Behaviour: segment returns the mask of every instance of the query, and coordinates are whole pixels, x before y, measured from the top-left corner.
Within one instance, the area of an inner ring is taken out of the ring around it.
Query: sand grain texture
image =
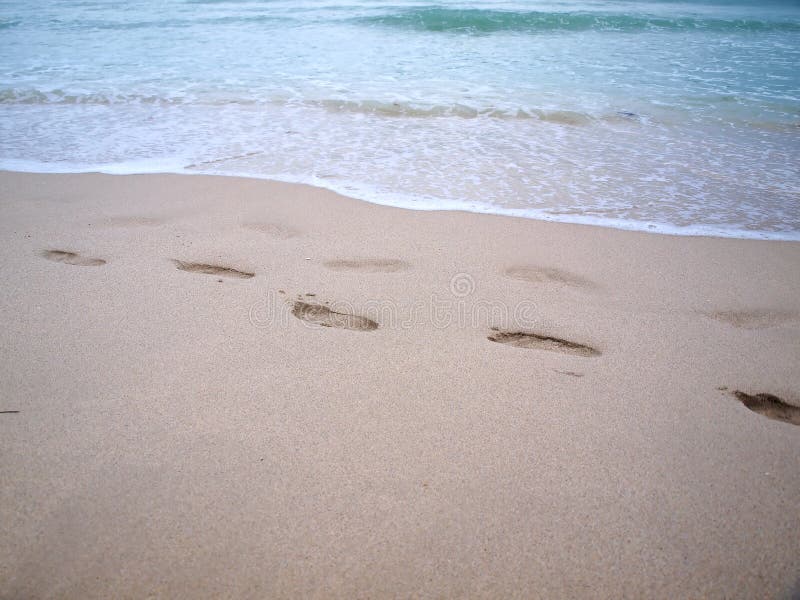
[[[43,175],[2,173],[0,177],[0,318],[0,409],[19,412],[0,415],[0,597],[5,598],[454,598],[786,598],[796,590],[800,573],[800,427],[756,413],[731,394],[740,390],[764,407],[763,393],[789,404],[800,395],[800,282],[800,244],[666,236],[464,213],[407,211],[360,202],[312,187],[243,179],[190,176]],[[363,264],[324,264],[370,258],[397,260],[408,269]],[[381,324],[371,331],[335,327],[357,317]],[[556,339],[603,351],[598,356],[575,355]],[[91,270],[61,263],[85,258],[109,261]],[[132,207],[156,226],[108,216],[130,215]],[[518,348],[486,339],[501,332],[511,335]],[[66,253],[55,263],[42,259],[43,248]],[[194,261],[186,273],[166,260]],[[506,272],[514,264],[536,271]]]

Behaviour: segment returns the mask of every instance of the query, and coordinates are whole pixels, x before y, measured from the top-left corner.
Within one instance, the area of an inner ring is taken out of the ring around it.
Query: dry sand
[[[778,598],[800,593],[800,431],[796,420],[800,394],[800,244],[665,236],[452,212],[416,212],[371,205],[310,187],[253,180],[196,176],[39,175],[0,174],[0,244],[2,248],[0,412],[0,432],[0,598],[287,597]]]

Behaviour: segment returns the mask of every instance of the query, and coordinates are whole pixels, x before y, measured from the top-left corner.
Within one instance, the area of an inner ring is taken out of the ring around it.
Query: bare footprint
[[[532,333],[520,332],[507,332],[496,330],[486,338],[491,341],[520,348],[545,350],[580,356],[597,356],[602,353],[595,348],[582,344],[559,338]]]
[[[752,411],[772,419],[796,425],[800,425],[800,407],[789,404],[778,397],[768,393],[760,393],[752,395],[737,390],[732,393],[743,405]]]
[[[300,236],[300,232],[290,227],[275,223],[263,223],[251,222],[249,223],[243,223],[241,227],[254,231],[265,234],[273,238],[283,240],[293,238]]]
[[[764,329],[779,326],[785,323],[796,322],[800,321],[800,314],[788,311],[759,309],[736,311],[732,310],[701,313],[705,316],[712,319],[738,328],[747,329]]]
[[[207,274],[224,277],[247,279],[254,277],[254,273],[241,271],[228,267],[213,265],[202,263],[187,262],[178,260],[173,260],[173,262],[179,270],[195,273]]]
[[[403,260],[395,259],[367,258],[362,259],[344,259],[330,260],[323,263],[325,267],[332,270],[345,271],[356,271],[364,273],[375,273],[382,272],[386,273],[402,271],[409,269],[411,265]]]
[[[42,253],[42,256],[48,260],[61,263],[78,266],[100,266],[105,265],[107,261],[102,259],[97,258],[83,257],[76,253],[67,251],[57,250],[47,250]]]
[[[596,284],[578,275],[555,268],[530,266],[512,266],[505,270],[505,275],[510,278],[533,283],[559,283],[577,287],[589,288],[596,287]]]
[[[378,328],[378,323],[368,318],[356,315],[350,313],[338,312],[320,304],[310,303],[298,300],[294,302],[292,312],[295,317],[299,319],[319,326],[346,329],[360,331],[370,331]]]

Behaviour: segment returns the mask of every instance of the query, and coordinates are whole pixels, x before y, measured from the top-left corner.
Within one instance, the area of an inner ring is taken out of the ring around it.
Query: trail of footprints
[[[309,293],[291,302],[291,314],[298,319],[315,326],[363,332],[377,330],[380,326],[376,320],[347,311],[340,311],[330,307],[328,302],[320,303],[311,300],[316,294]],[[492,342],[517,348],[548,351],[583,357],[601,356],[601,351],[589,345],[553,336],[527,331],[505,331],[493,326],[487,339]],[[730,393],[751,411],[773,420],[800,426],[800,407],[772,394],[763,392],[752,394],[736,390]],[[552,268],[521,266],[506,269],[504,273],[509,278],[534,283],[555,283],[584,288],[597,287],[594,283],[578,275]],[[337,271],[349,271],[361,273],[392,273],[411,269],[411,264],[398,259],[364,258],[330,260],[323,263],[326,268]],[[797,315],[768,316],[758,311],[747,313],[722,312],[705,315],[735,326],[760,328],[795,319]],[[185,272],[237,279],[252,279],[256,273],[220,265],[171,259],[176,268]],[[42,256],[49,261],[76,266],[102,266],[108,263],[102,258],[88,257],[72,251],[51,249],[41,252]],[[580,378],[583,374],[571,371],[556,371],[563,374]],[[270,227],[256,228],[252,228],[276,232]],[[724,386],[717,389],[728,392]]]

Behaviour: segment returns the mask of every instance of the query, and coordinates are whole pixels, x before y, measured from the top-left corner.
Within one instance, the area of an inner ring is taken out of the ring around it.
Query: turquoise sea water
[[[0,2],[0,168],[31,171],[196,172],[265,177],[318,184],[370,201],[424,209],[451,208],[680,233],[800,239],[800,0],[764,2],[691,2],[572,0],[550,2],[258,0],[134,0],[130,2],[4,0]]]

